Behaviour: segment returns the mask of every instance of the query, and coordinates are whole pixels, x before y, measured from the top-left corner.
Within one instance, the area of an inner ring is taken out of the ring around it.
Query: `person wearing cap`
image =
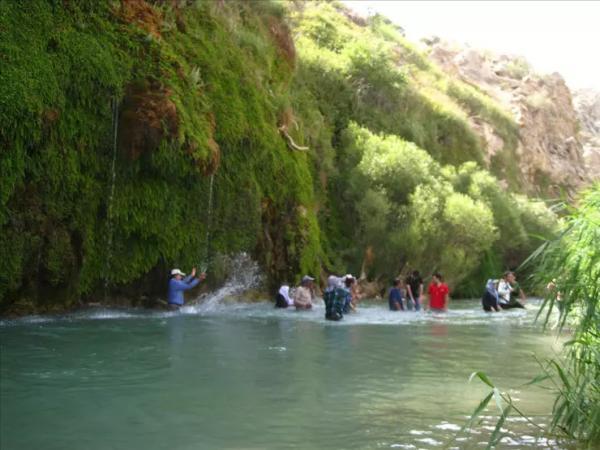
[[[296,289],[293,296],[294,304],[297,310],[304,309],[312,309],[313,287],[313,283],[314,279],[306,274],[302,279],[300,286]]]
[[[206,274],[202,273],[195,279],[196,272],[196,268],[193,268],[191,274],[187,276],[181,270],[176,268],[171,271],[171,279],[169,280],[168,295],[168,304],[171,309],[177,309],[184,304],[184,299],[183,292],[193,288],[206,278]]]
[[[344,289],[346,293],[344,299],[344,303],[343,310],[344,314],[348,314],[352,310],[354,312],[355,308],[352,302],[353,297],[352,293],[353,287],[355,283],[355,278],[351,274],[347,274],[344,278]]]

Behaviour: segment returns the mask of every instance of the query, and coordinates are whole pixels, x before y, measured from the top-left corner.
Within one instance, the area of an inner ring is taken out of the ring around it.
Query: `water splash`
[[[113,199],[115,190],[116,172],[117,143],[118,129],[119,105],[118,99],[114,97],[111,99],[112,119],[112,153],[111,172],[110,187],[107,206],[107,254],[105,263],[104,280],[104,296],[107,297],[110,278],[111,263],[112,255],[113,233]]]
[[[209,186],[209,190],[208,205],[206,230],[205,241],[204,258],[202,263],[200,267],[201,272],[206,272],[209,264],[210,242],[210,234],[212,222],[213,196],[214,174],[213,172],[210,177]]]
[[[243,252],[231,257],[225,257],[225,264],[226,268],[229,275],[225,283],[221,288],[213,292],[204,295],[194,300],[192,305],[186,306],[180,309],[183,313],[194,314],[200,313],[213,312],[217,310],[222,300],[242,293],[259,285],[262,281],[262,276],[258,264],[247,253]]]

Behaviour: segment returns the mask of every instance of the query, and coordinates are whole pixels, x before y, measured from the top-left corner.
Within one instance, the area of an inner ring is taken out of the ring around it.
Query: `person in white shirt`
[[[507,270],[499,282],[497,290],[498,294],[499,304],[502,309],[525,308],[517,299],[517,297],[523,298],[524,294],[516,281],[515,273]]]

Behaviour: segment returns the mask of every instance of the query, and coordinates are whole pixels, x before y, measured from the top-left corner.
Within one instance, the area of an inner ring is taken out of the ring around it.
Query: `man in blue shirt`
[[[400,290],[401,285],[401,281],[399,278],[394,280],[394,285],[390,291],[388,301],[389,299],[389,306],[390,310],[396,311],[400,310],[404,310],[404,308],[401,289]]]
[[[195,278],[196,272],[196,268],[193,268],[191,274],[186,277],[185,274],[178,269],[173,269],[171,272],[171,279],[169,280],[168,297],[168,304],[171,309],[177,309],[184,305],[184,299],[183,292],[193,288],[206,278],[206,273],[201,273],[198,278]]]

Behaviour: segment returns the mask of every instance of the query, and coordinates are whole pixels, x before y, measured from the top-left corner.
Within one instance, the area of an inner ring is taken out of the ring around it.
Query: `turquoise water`
[[[4,449],[293,449],[464,448],[481,448],[494,424],[495,405],[486,412],[481,426],[453,441],[459,428],[487,391],[479,382],[467,383],[470,372],[484,369],[500,387],[507,388],[536,423],[547,424],[553,396],[538,388],[517,388],[540,372],[532,354],[542,358],[560,349],[554,335],[542,333],[532,322],[537,305],[530,303],[529,311],[512,311],[490,316],[481,312],[476,301],[454,302],[450,314],[388,312],[382,305],[370,304],[340,323],[324,322],[322,305],[309,312],[273,309],[270,304],[236,305],[207,304],[177,313],[152,313],[141,311],[92,310],[60,318],[34,317],[1,322],[0,447]],[[536,429],[517,419],[510,419],[502,448],[549,448],[556,444],[538,437]]]

